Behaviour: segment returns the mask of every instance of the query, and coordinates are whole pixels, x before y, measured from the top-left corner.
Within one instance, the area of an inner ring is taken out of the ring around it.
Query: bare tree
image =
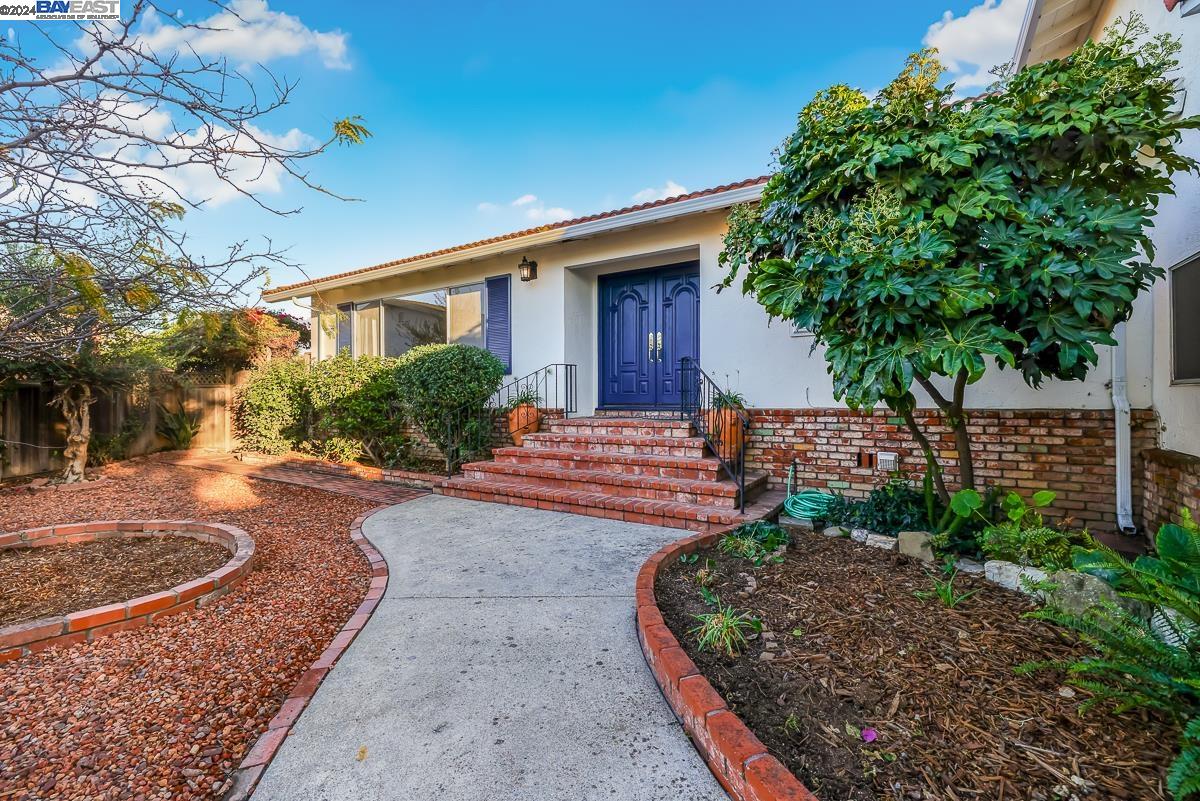
[[[274,136],[264,128],[264,118],[288,103],[295,86],[263,68],[235,68],[222,58],[207,58],[180,44],[157,52],[145,32],[145,19],[156,10],[147,0],[135,0],[129,17],[119,22],[39,25],[31,28],[39,49],[53,54],[50,60],[39,60],[23,42],[0,40],[0,384],[39,375],[58,375],[57,385],[84,388],[60,393],[56,398],[74,434],[66,481],[80,479],[90,433],[86,418],[96,393],[87,388],[97,357],[114,336],[155,326],[171,313],[235,306],[269,266],[289,263],[268,239],[260,248],[239,240],[217,253],[197,253],[180,222],[188,211],[200,208],[216,193],[235,194],[283,216],[299,210],[269,206],[261,197],[261,187],[289,178],[312,190],[338,197],[311,179],[303,163],[336,144],[358,144],[371,135],[356,117],[338,119],[324,142],[298,135]],[[161,23],[212,32],[160,13]],[[197,197],[190,187],[199,180],[209,187],[209,197]],[[215,2],[223,18],[238,18],[235,9]],[[170,41],[187,42],[185,34]]]
[[[180,222],[186,212],[210,200],[187,191],[184,182],[201,176],[214,192],[234,192],[279,215],[299,211],[270,206],[262,200],[259,181],[288,177],[318,192],[333,194],[312,180],[302,163],[337,143],[360,143],[370,135],[357,118],[339,119],[325,141],[273,136],[262,127],[264,118],[288,103],[295,86],[265,69],[236,69],[223,59],[202,57],[190,49],[155,52],[140,25],[153,7],[145,0],[136,0],[129,18],[115,23],[54,24],[31,28],[42,49],[54,53],[53,61],[38,61],[23,43],[0,40],[0,356],[21,359],[69,355],[91,338],[120,328],[144,326],[183,308],[216,308],[234,301],[271,266],[288,262],[269,240],[261,248],[239,240],[220,253],[195,253]],[[164,23],[195,29],[161,13]],[[33,251],[50,259],[30,258]]]

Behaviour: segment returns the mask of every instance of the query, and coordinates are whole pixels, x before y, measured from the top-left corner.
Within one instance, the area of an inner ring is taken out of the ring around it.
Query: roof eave
[[[658,206],[551,230],[538,232],[401,264],[315,282],[301,286],[285,287],[263,293],[263,301],[276,302],[310,296],[321,292],[392,277],[501,255],[518,250],[526,251],[559,243],[717,210],[761,198],[764,184],[759,183],[722,192]]]

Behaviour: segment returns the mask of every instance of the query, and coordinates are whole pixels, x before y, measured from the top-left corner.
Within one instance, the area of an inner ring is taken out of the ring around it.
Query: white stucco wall
[[[1149,347],[1139,355],[1153,365],[1151,402],[1161,418],[1161,447],[1200,456],[1200,384],[1173,384],[1171,365],[1171,309],[1168,280],[1156,281],[1149,304],[1153,327],[1144,344]],[[1162,0],[1108,0],[1090,34],[1098,38],[1110,21],[1136,12],[1141,15],[1153,34],[1168,33],[1180,39],[1182,45],[1177,76],[1185,95],[1181,113],[1185,116],[1200,115],[1200,14],[1182,18],[1179,9],[1168,13]],[[1175,179],[1176,195],[1161,199],[1152,237],[1156,248],[1155,264],[1165,270],[1200,254],[1200,177],[1195,174],[1176,174]],[[1185,131],[1181,149],[1194,158],[1200,158],[1200,130]]]
[[[472,282],[503,273],[512,274],[513,375],[520,376],[557,361],[577,364],[580,412],[591,413],[597,400],[598,275],[699,259],[704,293],[701,303],[701,365],[714,379],[740,390],[755,407],[827,407],[836,405],[821,352],[810,353],[812,338],[793,335],[789,324],[769,321],[762,307],[740,292],[740,283],[720,293],[710,289],[725,277],[717,259],[725,229],[725,212],[712,212],[672,221],[507,254],[473,262],[364,283],[322,294],[322,301],[333,304],[415,293]],[[1109,408],[1110,363],[1107,349],[1103,349],[1100,364],[1084,382],[1049,382],[1038,392],[1027,387],[1016,372],[993,370],[968,392],[968,403],[974,408]],[[1151,395],[1150,365],[1152,311],[1149,299],[1141,304],[1130,326],[1130,394],[1135,407],[1149,406]],[[539,278],[522,284],[514,273],[523,254],[539,262]]]

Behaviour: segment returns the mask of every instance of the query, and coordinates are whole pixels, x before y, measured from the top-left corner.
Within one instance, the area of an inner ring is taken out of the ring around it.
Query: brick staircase
[[[606,416],[549,420],[549,431],[525,436],[523,446],[495,448],[493,461],[464,464],[461,475],[440,482],[435,491],[451,496],[553,510],[705,532],[772,515],[783,501],[783,491],[767,491],[767,474],[746,472],[746,513],[739,512],[738,486],[726,475],[689,422],[668,418]]]

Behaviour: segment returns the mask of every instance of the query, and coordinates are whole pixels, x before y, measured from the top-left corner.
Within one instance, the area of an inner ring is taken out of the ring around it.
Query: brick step
[[[620,474],[601,471],[567,470],[551,467],[502,463],[490,461],[463,465],[462,472],[465,477],[478,480],[514,481],[543,487],[567,489],[652,500],[663,500],[727,508],[738,506],[738,487],[733,481],[691,480]],[[766,487],[767,475],[764,471],[747,476],[747,498],[752,498]]]
[[[668,437],[557,433],[537,433],[525,435],[523,447],[530,449],[570,450],[592,452],[638,454],[700,458],[705,455],[705,444],[703,439],[698,437]]]
[[[607,435],[612,436],[634,436],[687,438],[697,436],[691,423],[676,419],[625,418],[609,417],[601,418],[589,417],[552,420],[548,426],[550,433]]]
[[[492,450],[495,461],[501,463],[542,466],[571,471],[580,470],[639,476],[715,481],[724,475],[716,458],[712,457],[695,458],[641,454],[609,453],[541,448],[504,447]]]
[[[509,481],[468,479],[462,475],[441,482],[434,491],[445,495],[473,500],[509,504],[703,532],[725,528],[777,514],[784,497],[784,491],[771,491],[764,493],[742,514],[737,510],[659,500],[628,498],[575,490],[554,489]]]

